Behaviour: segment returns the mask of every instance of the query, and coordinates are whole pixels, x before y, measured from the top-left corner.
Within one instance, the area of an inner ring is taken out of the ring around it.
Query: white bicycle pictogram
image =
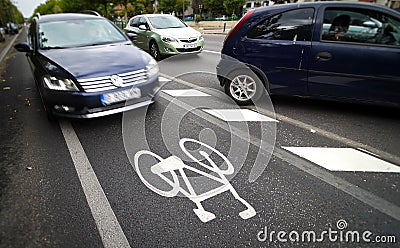
[[[158,194],[167,197],[174,197],[180,192],[196,204],[197,208],[193,209],[198,218],[203,222],[207,222],[214,219],[216,216],[211,212],[205,210],[202,205],[201,202],[229,190],[235,198],[245,205],[247,209],[239,213],[239,216],[243,219],[248,219],[256,215],[256,211],[249,203],[239,196],[237,192],[233,187],[225,175],[230,175],[234,173],[234,168],[231,163],[222,153],[210,146],[194,139],[182,138],[179,143],[181,149],[189,158],[214,174],[213,175],[187,165],[178,157],[173,155],[165,159],[150,151],[144,150],[137,152],[134,157],[135,168],[138,175],[141,180],[149,189]],[[162,190],[153,185],[147,180],[145,178],[140,169],[139,158],[143,155],[150,155],[157,159],[159,162],[150,167],[151,172],[159,177],[173,188],[170,190]],[[201,194],[196,193],[184,170],[188,170],[206,177],[222,184],[223,185]],[[191,142],[199,144],[209,149],[223,159],[227,166],[227,169],[220,169],[205,151],[199,151],[200,155],[206,159],[210,165],[204,164],[193,156],[185,147],[185,142]],[[177,172],[178,171],[186,186],[187,190],[181,187]],[[170,172],[172,179],[168,178],[165,174]]]

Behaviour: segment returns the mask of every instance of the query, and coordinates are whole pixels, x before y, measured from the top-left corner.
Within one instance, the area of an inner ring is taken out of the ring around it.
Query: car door
[[[347,6],[339,7],[327,7],[320,9],[318,15],[319,22],[316,28],[316,34],[312,45],[308,79],[310,95],[329,97],[378,102],[400,103],[400,71],[394,69],[400,61],[400,23],[399,16],[392,12],[372,7],[351,7]],[[350,17],[348,27],[342,28],[341,34],[335,34],[335,29],[335,21],[342,16]]]
[[[137,34],[137,43],[141,45],[139,46],[144,50],[149,51],[150,27],[145,17],[140,17],[138,25]],[[142,28],[144,25],[145,29]]]
[[[262,18],[247,34],[241,41],[243,48],[243,61],[256,66],[262,70],[268,78],[270,92],[276,94],[305,94],[307,89],[307,68],[306,68],[311,47],[311,39],[314,8],[297,8],[267,17]]]

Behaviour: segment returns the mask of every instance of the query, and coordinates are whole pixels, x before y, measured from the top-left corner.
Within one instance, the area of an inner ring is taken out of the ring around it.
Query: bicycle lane
[[[259,233],[267,227],[275,231],[306,230],[323,231],[328,227],[338,231],[337,222],[344,219],[351,230],[369,230],[373,233],[390,234],[397,225],[398,221],[343,192],[337,187],[327,184],[319,179],[288,163],[288,159],[283,159],[278,156],[274,156],[261,176],[253,183],[249,183],[249,175],[260,148],[251,143],[244,165],[231,181],[234,188],[256,211],[256,215],[244,221],[238,214],[246,208],[229,193],[223,193],[204,201],[205,210],[215,213],[216,218],[205,223],[198,218],[193,210],[196,206],[190,199],[182,197],[165,198],[151,191],[139,178],[125,154],[125,148],[122,139],[121,115],[118,115],[85,122],[73,122],[74,127],[112,208],[131,246],[152,246],[156,245],[191,246],[213,245],[218,246],[243,245],[268,245],[260,242]],[[177,107],[173,107],[169,111],[177,113],[184,117],[179,124],[180,136],[196,139],[207,136],[216,142],[217,150],[224,154],[230,154],[232,135],[223,126],[227,124],[215,117],[199,118],[199,114],[190,113]],[[156,104],[152,105],[147,113],[146,141],[151,151],[165,158],[171,155],[170,149],[174,150],[173,154],[182,157],[178,143],[166,144],[162,139],[161,118],[170,105],[171,99],[164,95]],[[132,111],[130,124],[137,129],[141,128],[140,123],[140,115]],[[133,131],[128,135],[140,142],[141,134]],[[309,166],[306,161],[296,159],[290,162]],[[337,146],[338,144],[321,138],[320,143],[326,143]],[[173,89],[183,88],[174,82],[168,85]],[[233,156],[231,163],[241,162]],[[212,130],[215,135],[206,135]],[[161,184],[165,191],[169,187]],[[193,103],[193,99],[186,103]],[[326,237],[324,245],[328,242]],[[275,240],[267,242],[279,242]]]

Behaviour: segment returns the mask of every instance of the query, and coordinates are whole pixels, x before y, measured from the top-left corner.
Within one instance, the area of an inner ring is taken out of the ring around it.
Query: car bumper
[[[160,87],[158,77],[153,78],[153,79],[139,85],[133,86],[140,89],[141,93],[141,97],[116,102],[111,104],[104,104],[101,99],[103,94],[116,92],[130,89],[131,87],[118,88],[118,89],[93,93],[79,92],[67,92],[44,89],[42,96],[47,109],[49,111],[55,116],[59,117],[74,118],[92,118],[104,116],[127,111],[149,105],[154,102],[154,99]]]
[[[169,42],[160,42],[159,47],[160,53],[163,55],[168,55],[187,54],[194,54],[201,53],[203,49],[204,44],[204,40],[201,40],[196,42],[195,47],[184,47],[184,45],[188,45],[181,42],[167,43]]]

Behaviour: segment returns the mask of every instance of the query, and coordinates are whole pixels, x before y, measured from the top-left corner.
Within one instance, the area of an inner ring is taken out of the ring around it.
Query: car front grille
[[[182,53],[189,52],[193,52],[198,51],[202,48],[199,46],[195,48],[177,48],[177,52],[178,51]]]
[[[190,43],[195,42],[197,41],[197,37],[192,37],[188,38],[180,38],[179,41],[185,43]]]
[[[142,69],[140,70],[134,71],[120,74],[116,74],[122,78],[123,82],[121,86],[117,86],[112,83],[111,79],[111,75],[102,77],[83,79],[78,80],[79,84],[81,85],[85,92],[97,92],[115,89],[121,87],[126,87],[135,85],[147,81],[146,69]]]

